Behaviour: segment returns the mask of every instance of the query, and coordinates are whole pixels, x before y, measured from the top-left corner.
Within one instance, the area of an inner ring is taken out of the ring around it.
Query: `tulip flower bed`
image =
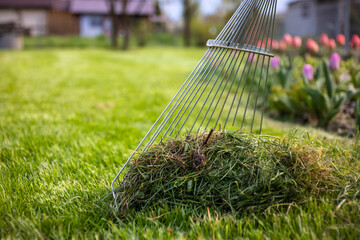
[[[278,56],[272,59],[270,64],[271,68],[270,74],[271,80],[266,88],[268,89],[268,114],[275,117],[283,119],[291,119],[297,122],[304,123],[309,123],[325,129],[337,132],[343,135],[351,136],[355,135],[360,126],[360,70],[359,59],[360,39],[356,34],[352,37],[349,43],[351,47],[351,51],[346,51],[344,47],[346,40],[344,35],[338,35],[336,39],[330,39],[326,34],[322,34],[319,39],[319,43],[310,38],[306,40],[306,44],[304,46],[302,39],[297,36],[293,37],[286,33],[281,41],[273,41],[272,46]]]
[[[239,211],[247,209],[265,209],[271,206],[279,204],[299,202],[310,195],[316,197],[330,189],[334,185],[330,167],[322,155],[320,150],[305,144],[301,144],[295,139],[283,140],[246,134],[238,132],[212,132],[196,136],[189,136],[184,139],[176,140],[169,140],[152,148],[133,161],[125,181],[118,191],[119,203],[123,211],[127,209],[142,209],[156,205],[185,206],[183,207],[193,206],[203,208],[208,206],[217,208],[221,211]]]

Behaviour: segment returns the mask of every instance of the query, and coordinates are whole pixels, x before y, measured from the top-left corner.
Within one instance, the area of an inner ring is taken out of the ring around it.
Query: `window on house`
[[[94,16],[90,18],[90,25],[93,27],[101,27],[102,25],[102,20],[101,16]]]
[[[302,6],[302,17],[304,18],[308,18],[310,14],[310,7],[308,3],[304,3]]]

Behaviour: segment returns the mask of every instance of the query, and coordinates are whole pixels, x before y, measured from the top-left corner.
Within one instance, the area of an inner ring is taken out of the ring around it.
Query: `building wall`
[[[79,27],[79,18],[76,16],[66,12],[54,11],[50,11],[47,16],[48,20],[48,34],[51,35],[79,35],[80,32]]]
[[[17,22],[19,21],[19,17],[18,12],[11,10],[6,10],[0,9],[0,23]]]
[[[104,16],[100,15],[83,15],[79,17],[80,19],[80,35],[83,37],[95,37],[101,35],[107,35],[110,33],[111,27],[111,23],[110,19]]]
[[[47,30],[47,11],[45,10],[6,10],[0,9],[0,23],[15,22],[21,24],[24,28],[28,28],[30,30],[30,34],[33,36],[43,35],[46,34]]]
[[[12,22],[16,22],[20,24],[25,28],[29,29],[30,31],[30,35],[35,36],[42,35],[46,34],[47,24],[47,14],[46,10],[5,10],[1,9],[0,12],[0,23]]]
[[[328,3],[319,4],[317,7],[317,15],[318,19],[317,20],[317,33],[326,33],[331,37],[335,38],[337,34],[338,30],[338,26],[339,18],[338,14],[339,4],[338,2],[326,2]]]
[[[302,37],[316,35],[317,33],[317,16],[316,5],[314,1],[308,0],[303,0],[305,1],[300,1],[293,4],[289,6],[288,11],[286,12],[284,20],[285,24],[284,31],[293,35],[298,35]]]
[[[83,37],[95,37],[102,34],[102,17],[97,15],[82,15],[84,16],[80,16],[80,35]]]

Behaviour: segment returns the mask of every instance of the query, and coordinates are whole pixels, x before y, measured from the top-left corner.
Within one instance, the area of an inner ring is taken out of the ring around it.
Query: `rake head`
[[[241,4],[215,40],[211,40],[207,42],[208,49],[195,68],[176,94],[136,148],[112,182],[111,187],[116,207],[118,201],[114,186],[124,170],[136,153],[142,154],[151,146],[171,137],[176,138],[180,135],[204,131],[215,128],[219,126],[223,129],[230,127],[247,129],[251,132],[255,131],[261,135],[262,129],[263,115],[268,86],[268,73],[270,64],[272,40],[275,18],[277,0],[243,0]]]

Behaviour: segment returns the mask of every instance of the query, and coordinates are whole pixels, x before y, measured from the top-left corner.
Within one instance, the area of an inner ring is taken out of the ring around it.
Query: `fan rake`
[[[241,129],[248,128],[250,132],[254,131],[255,125],[260,127],[255,131],[261,135],[268,84],[268,75],[270,60],[273,56],[271,50],[277,0],[243,0],[234,14],[219,34],[215,40],[209,40],[207,44],[208,48],[204,55],[176,94],[146,134],[114,179],[111,185],[112,193],[118,209],[117,196],[114,186],[124,171],[126,167],[136,154],[143,154],[155,143],[161,143],[164,139],[177,137],[184,134],[197,133],[220,126],[223,130],[230,124]],[[256,120],[256,114],[260,114],[260,118]],[[126,179],[126,174],[120,184]]]

